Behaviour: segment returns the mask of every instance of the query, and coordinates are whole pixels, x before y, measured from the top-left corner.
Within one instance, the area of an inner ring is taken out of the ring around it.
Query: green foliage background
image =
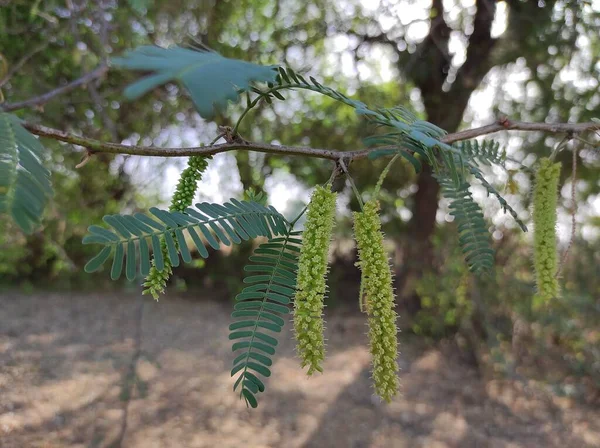
[[[193,43],[199,39],[224,56],[270,65],[283,63],[301,71],[308,66],[330,86],[350,92],[355,99],[385,107],[412,105],[419,116],[446,128],[458,126],[463,115],[458,104],[479,85],[495,90],[493,112],[524,120],[583,121],[599,116],[598,67],[600,13],[581,1],[547,1],[542,8],[535,2],[505,1],[509,14],[506,30],[486,61],[491,72],[483,85],[480,78],[451,97],[432,88],[437,56],[407,34],[407,27],[396,17],[391,29],[383,30],[373,11],[351,1],[346,9],[333,2],[307,2],[262,0],[218,1],[155,0],[98,4],[73,1],[71,10],[58,1],[35,2],[15,1],[0,9],[0,54],[10,68],[31,52],[31,56],[1,90],[7,103],[38,95],[92,70],[105,59],[141,45]],[[460,251],[450,234],[456,224],[442,221],[431,236],[433,255],[422,276],[413,277],[399,292],[408,298],[414,290],[421,300],[400,302],[400,313],[409,314],[414,332],[434,338],[463,336],[472,350],[485,346],[493,362],[499,361],[506,372],[511,373],[510,343],[515,316],[531,322],[535,342],[530,351],[531,357],[562,356],[568,360],[568,370],[600,381],[597,324],[600,311],[599,240],[578,235],[564,273],[562,299],[542,310],[532,311],[533,283],[528,236],[504,226],[507,221],[494,221],[497,270],[489,280],[467,279]],[[8,220],[0,220],[0,277],[6,286],[97,286],[98,279],[83,275],[82,267],[93,253],[80,243],[89,224],[99,224],[105,214],[134,213],[157,203],[168,162],[160,159],[149,162],[153,176],[146,184],[133,177],[138,162],[132,158],[98,155],[81,169],[74,169],[82,154],[76,148],[46,140],[48,166],[56,194],[46,212],[44,228],[26,237]],[[48,103],[40,110],[18,112],[25,119],[107,141],[158,142],[162,130],[173,125],[191,127],[207,142],[215,128],[199,121],[190,99],[171,84],[130,103],[123,98],[122,88],[137,77],[130,72],[113,70],[104,79]],[[373,131],[350,110],[323,96],[289,93],[294,102],[284,107],[260,105],[239,130],[245,138],[325,147],[354,148]],[[415,175],[408,161],[398,162],[380,194],[384,229],[398,261],[408,252],[415,230],[399,211],[410,210],[414,219],[419,217],[419,196],[414,194]],[[263,189],[266,178],[278,170],[290,173],[307,186],[325,181],[331,171],[328,164],[310,159],[264,156],[252,157],[244,152],[235,156],[243,188]],[[354,43],[349,57],[360,66],[376,67],[369,54],[378,48],[393,61],[394,80],[366,79],[345,73],[338,57],[330,55],[333,36],[343,36]],[[578,203],[588,208],[599,190],[597,153],[582,144],[579,160]],[[533,133],[504,140],[511,156],[531,166],[557,142],[550,137]],[[511,171],[495,185],[516,202],[520,217],[527,221],[532,173]],[[387,160],[361,160],[350,167],[359,189],[368,195]],[[241,244],[224,259],[219,259],[202,274],[226,282],[230,265],[242,266],[253,247]],[[522,95],[508,95],[502,88],[517,72],[526,80],[517,85]],[[563,164],[561,187],[569,183],[570,152],[565,151],[557,157]],[[474,20],[470,13],[461,9],[454,20],[456,29],[463,29]],[[216,121],[232,125],[242,108],[231,108]],[[590,233],[599,223],[593,212],[579,218]],[[350,235],[349,220],[342,217],[338,229],[340,242]],[[344,253],[331,277],[344,277]],[[477,117],[477,110],[468,110],[462,125]],[[560,209],[567,212],[572,205],[563,198]],[[395,17],[382,6],[377,14]],[[548,333],[560,343],[547,345]],[[565,75],[575,65],[577,78]],[[442,202],[439,212],[442,216],[448,211]],[[189,279],[189,273],[180,270],[179,277]]]

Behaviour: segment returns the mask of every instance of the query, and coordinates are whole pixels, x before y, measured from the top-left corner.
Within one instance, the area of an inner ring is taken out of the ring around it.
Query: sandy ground
[[[55,294],[24,296],[0,292],[0,447],[291,447],[573,447],[600,446],[600,411],[564,399],[536,397],[510,381],[483,381],[475,371],[444,350],[417,347],[414,342],[404,342],[401,360],[403,393],[389,405],[381,405],[372,395],[363,316],[338,311],[328,319],[329,352],[324,374],[307,380],[294,358],[292,341],[287,338],[281,345],[267,388],[257,410],[248,410],[233,392],[229,372],[232,356],[227,338],[230,304],[225,298],[220,302],[196,302],[170,297],[157,302],[128,295],[86,295],[78,297]],[[134,376],[129,372],[135,352],[139,354]],[[135,326],[140,311],[142,326]]]

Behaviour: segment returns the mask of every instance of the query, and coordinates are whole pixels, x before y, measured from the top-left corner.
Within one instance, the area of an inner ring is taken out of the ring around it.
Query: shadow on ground
[[[460,363],[451,351],[420,347],[413,342],[404,342],[401,358],[403,394],[387,406],[373,398],[363,316],[338,310],[328,320],[328,358],[323,375],[308,379],[296,364],[291,338],[283,338],[271,378],[257,410],[248,410],[231,390],[230,363],[232,358],[227,333],[230,305],[226,297],[214,297],[222,301],[195,302],[174,298],[163,298],[159,303],[126,295],[81,296],[49,295],[20,296],[5,293],[0,298],[0,447],[286,447],[575,447],[600,446],[600,410],[587,408],[567,400],[534,396],[515,383],[481,380],[473,369]],[[136,336],[139,308],[143,307],[140,339]],[[130,371],[133,356],[139,354],[134,376]]]

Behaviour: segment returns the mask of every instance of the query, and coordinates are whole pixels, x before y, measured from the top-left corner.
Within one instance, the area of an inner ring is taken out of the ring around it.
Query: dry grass
[[[84,296],[3,294],[0,298],[0,447],[17,447],[263,447],[573,447],[600,446],[600,410],[587,408],[565,399],[542,400],[524,392],[516,383],[481,380],[471,368],[460,363],[452,353],[404,342],[401,359],[403,394],[389,405],[381,405],[372,396],[363,316],[338,311],[328,319],[329,354],[324,374],[307,380],[294,358],[292,340],[285,338],[273,369],[273,375],[257,410],[248,410],[232,391],[229,371],[232,358],[227,337],[230,304],[226,298],[216,297],[220,302],[194,302],[170,297],[157,303],[145,298],[142,326],[141,351],[131,392],[124,387],[135,346],[136,317],[141,299],[125,295],[90,295]],[[128,406],[127,426],[122,428],[124,409]]]

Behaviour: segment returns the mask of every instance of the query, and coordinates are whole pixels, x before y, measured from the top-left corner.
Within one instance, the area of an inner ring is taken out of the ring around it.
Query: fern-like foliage
[[[226,58],[215,52],[178,47],[164,48],[153,46],[142,46],[127,53],[122,57],[112,59],[112,64],[123,69],[153,72],[148,76],[126,87],[124,94],[130,99],[134,99],[167,82],[179,81],[187,88],[198,111],[203,118],[210,119],[214,116],[215,109],[222,110],[226,108],[228,101],[238,101],[240,93],[249,89],[252,82],[273,82],[277,74],[273,67],[259,65],[239,60]]]
[[[459,242],[466,261],[471,271],[478,274],[487,272],[492,269],[494,262],[494,252],[490,244],[488,227],[479,205],[475,202],[469,189],[469,184],[465,182],[457,188],[454,182],[446,176],[438,175],[436,177],[440,185],[443,195],[447,198],[451,200],[450,209],[450,214],[455,217],[459,235]]]
[[[441,139],[446,133],[444,130],[429,122],[422,120],[418,120],[409,112],[405,108],[399,107],[389,109],[381,109],[371,110],[357,109],[356,111],[359,115],[363,115],[370,121],[378,125],[389,127],[393,128],[395,133],[399,134],[398,146],[420,155],[434,168],[437,163],[437,154],[446,157],[451,154],[454,160],[461,161],[462,155],[459,149],[445,143]]]
[[[484,177],[478,165],[483,165],[490,166],[493,164],[504,167],[507,158],[505,150],[500,149],[500,143],[492,140],[485,140],[481,142],[474,140],[469,141],[464,141],[457,145],[466,160],[474,163],[469,163],[469,170],[472,175],[478,179],[487,191],[488,196],[493,195],[497,199],[505,213],[509,213],[524,232],[527,232],[527,228],[516,212],[501,195]]]
[[[398,154],[410,163],[417,173],[421,171],[423,161],[431,166],[435,172],[444,171],[448,173],[457,188],[463,183],[467,172],[466,167],[472,166],[465,159],[459,149],[445,143],[441,140],[447,132],[432,123],[422,120],[418,120],[413,113],[401,106],[387,109],[379,109],[365,113],[357,110],[357,112],[367,116],[369,120],[379,125],[395,128],[393,132],[375,135],[367,138],[363,141],[367,146],[374,147],[383,146],[383,148],[370,152],[368,157],[371,159]]]
[[[350,98],[344,94],[322,84],[310,75],[309,78],[310,82],[290,68],[278,67],[278,71],[274,83],[269,83],[269,90],[265,92],[258,90],[253,90],[258,94],[264,96],[266,101],[270,102],[274,97],[281,100],[285,100],[277,91],[288,89],[298,89],[309,90],[331,98],[337,101],[345,104],[358,110],[368,110],[367,105],[361,101]]]
[[[248,284],[236,298],[236,302],[232,316],[235,320],[229,327],[230,331],[229,339],[233,341],[232,351],[242,351],[234,360],[231,376],[239,375],[234,385],[234,391],[238,390],[248,405],[254,408],[258,405],[256,395],[266,389],[259,375],[268,378],[271,374],[270,368],[278,341],[274,336],[281,332],[285,322],[282,317],[290,312],[289,306],[296,287],[296,275],[301,242],[299,238],[300,232],[291,230],[291,226],[283,237],[273,238],[258,247],[250,258],[251,263],[243,269],[248,273],[243,282]]]
[[[457,188],[466,180],[467,168],[476,168],[468,162],[466,162],[460,154],[443,150],[435,151],[441,147],[435,146],[427,146],[412,138],[408,137],[404,134],[395,132],[385,134],[372,136],[365,139],[365,143],[370,146],[377,146],[381,145],[386,147],[372,151],[368,154],[369,159],[376,159],[382,157],[393,155],[399,155],[410,163],[417,174],[421,171],[423,161],[431,166],[435,172],[446,171]]]
[[[356,113],[376,124],[394,128],[394,132],[403,139],[402,145],[406,148],[419,152],[432,152],[435,148],[462,156],[459,149],[440,141],[441,137],[446,134],[444,130],[427,121],[419,120],[407,109],[403,107],[397,107],[385,109],[371,109],[363,102],[353,99],[334,89],[324,86],[312,77],[309,77],[310,83],[301,75],[288,68],[279,67],[275,83],[269,83],[269,90],[263,92],[257,89],[251,89],[269,103],[275,98],[282,100],[286,99],[278,92],[284,89],[303,89],[313,91],[331,98],[354,108]]]
[[[382,146],[386,147],[370,152],[368,158],[373,159],[398,154],[410,163],[418,174],[422,168],[422,159],[432,166],[436,172],[444,171],[448,173],[454,184],[455,189],[460,189],[466,179],[468,173],[477,178],[486,189],[489,195],[496,197],[504,212],[510,214],[522,230],[526,232],[527,228],[516,212],[496,189],[486,180],[478,166],[480,164],[489,166],[495,164],[503,166],[506,159],[506,152],[500,149],[499,142],[485,141],[480,144],[476,141],[467,141],[455,147],[462,153],[442,151],[436,155],[431,147],[424,146],[412,139],[407,139],[402,133],[396,132],[370,136],[364,142],[369,146]],[[407,120],[413,126],[417,125],[421,132],[426,133],[432,137],[439,138],[443,136],[443,131],[431,123],[425,122],[410,121],[410,113],[396,107],[390,111],[402,110],[401,118]]]
[[[447,132],[431,123],[418,119],[405,108],[371,109],[363,102],[350,98],[344,94],[321,84],[311,76],[308,81],[300,74],[289,68],[258,65],[242,61],[225,58],[214,52],[176,47],[167,49],[149,46],[143,46],[127,53],[124,57],[112,59],[113,64],[121,68],[154,72],[153,74],[134,83],[125,90],[125,95],[131,99],[136,98],[156,87],[170,81],[178,80],[188,89],[199,112],[205,118],[212,118],[214,114],[213,108],[222,109],[226,106],[228,100],[236,101],[241,93],[247,92],[247,110],[253,109],[262,99],[270,104],[274,99],[286,100],[280,91],[288,89],[301,89],[313,91],[343,103],[355,109],[356,113],[377,124],[394,128],[394,132],[398,135],[397,147],[405,149],[398,152],[414,166],[416,170],[420,170],[420,164],[407,149],[422,156],[434,167],[437,163],[435,150],[441,151],[443,157],[448,159],[446,166],[459,186],[462,175],[455,168],[455,160],[461,160],[462,154],[460,149],[444,143],[439,139]],[[267,82],[268,90],[261,90],[251,85],[252,81]],[[251,98],[250,91],[258,95],[253,101]],[[454,154],[451,158],[444,153]],[[462,160],[458,165],[463,166]]]
[[[491,195],[495,196],[503,209],[504,213],[509,213],[522,230],[527,233],[528,229],[524,222],[519,218],[517,213],[508,203],[496,189],[485,179],[480,171],[476,168],[472,167],[471,172],[481,183],[486,189],[489,197]]]
[[[21,120],[14,115],[0,112],[0,214],[7,213],[11,215],[15,223],[26,233],[32,233],[40,222],[45,207],[52,193],[49,171],[42,164],[41,159],[44,148],[36,138],[21,126]]]
[[[206,203],[196,204],[197,209],[187,208],[185,213],[150,208],[150,212],[153,217],[140,213],[133,215],[107,215],[103,219],[113,230],[93,225],[88,228],[90,234],[83,238],[83,244],[99,243],[105,247],[85,265],[85,272],[94,272],[104,265],[110,256],[114,254],[110,277],[115,280],[119,278],[123,269],[124,255],[126,259],[125,269],[127,278],[132,281],[137,273],[136,257],[140,262],[141,275],[147,276],[150,270],[150,245],[153,251],[155,266],[161,272],[164,268],[165,262],[161,248],[161,240],[164,239],[167,249],[167,256],[173,268],[179,266],[179,256],[186,264],[192,261],[190,249],[184,231],[189,235],[200,255],[204,258],[208,257],[208,251],[200,234],[213,249],[220,250],[220,244],[229,245],[260,236],[269,238],[287,233],[287,220],[272,206],[266,207],[254,202],[238,201],[233,199],[223,205]]]
[[[395,132],[371,136],[365,139],[364,142],[367,146],[384,146],[384,148],[371,151],[368,156],[369,159],[374,160],[383,157],[399,155],[412,165],[416,173],[422,172],[422,157],[429,158],[424,149],[419,146],[417,146],[411,150],[404,147],[402,134]],[[413,155],[417,153],[417,157]]]
[[[500,143],[493,140],[485,140],[481,142],[474,140],[465,140],[456,145],[458,147],[465,158],[478,164],[481,164],[489,166],[493,164],[504,166],[506,159],[506,151],[500,148]]]
[[[251,202],[255,202],[260,204],[262,205],[266,205],[267,203],[268,198],[266,194],[262,191],[256,191],[251,187],[244,191],[244,199]]]

